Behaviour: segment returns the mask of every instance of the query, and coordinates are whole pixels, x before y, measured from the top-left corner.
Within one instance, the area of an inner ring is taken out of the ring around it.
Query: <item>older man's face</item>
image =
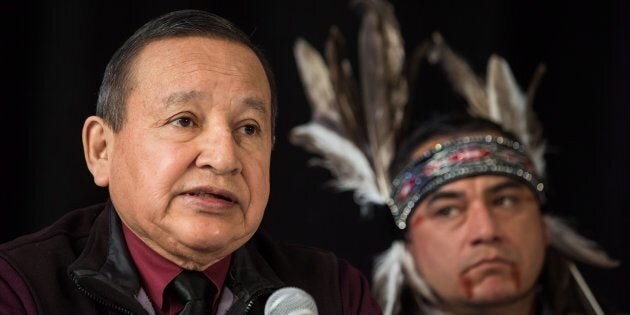
[[[140,53],[134,63],[124,125],[113,137],[108,181],[112,200],[124,223],[152,248],[165,257],[187,268],[201,269],[232,252],[248,240],[260,224],[269,195],[269,170],[273,136],[271,132],[271,98],[269,85],[263,67],[254,53],[246,47],[230,41],[200,37],[184,37],[158,40],[147,45]]]
[[[408,235],[408,247],[415,261],[416,268],[446,306],[497,305],[532,297],[534,286],[543,264],[547,238],[537,199],[531,190],[521,183],[503,176],[482,175],[457,180],[443,186],[423,200],[410,218]]]

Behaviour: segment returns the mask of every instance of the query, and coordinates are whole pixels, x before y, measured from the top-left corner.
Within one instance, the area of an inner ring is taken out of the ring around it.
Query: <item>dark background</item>
[[[333,250],[369,275],[373,256],[387,248],[393,236],[386,211],[380,208],[369,218],[361,217],[350,192],[337,193],[325,185],[332,178],[326,170],[307,166],[311,155],[287,142],[290,128],[308,121],[310,112],[292,55],[292,45],[300,35],[321,51],[330,25],[337,24],[353,49],[356,45],[360,15],[342,0],[268,1],[92,1],[75,0],[56,3],[37,2],[3,3],[0,20],[2,51],[2,98],[0,133],[3,138],[0,242],[40,229],[70,210],[105,200],[106,191],[95,186],[83,160],[81,130],[84,118],[94,113],[97,92],[105,65],[114,51],[135,29],[148,20],[173,9],[188,8],[207,9],[234,21],[264,49],[274,68],[278,82],[280,111],[276,145],[272,161],[272,194],[263,224],[275,238],[300,242]],[[526,87],[537,65],[542,62],[548,66],[534,103],[543,124],[549,147],[548,166],[551,207],[555,213],[573,218],[577,231],[601,244],[611,256],[622,261],[621,268],[603,271],[579,265],[593,290],[627,313],[630,308],[627,291],[630,276],[630,252],[627,248],[630,204],[630,190],[625,182],[630,178],[629,127],[630,103],[630,4],[622,0],[598,1],[582,4],[572,1],[393,1],[408,53],[435,30],[441,31],[448,43],[465,57],[479,74],[483,74],[490,53],[498,53],[508,60],[521,86]],[[440,72],[424,65],[417,85],[418,101],[414,106],[413,118],[422,119],[427,111],[461,107]],[[357,73],[356,49],[350,52]]]

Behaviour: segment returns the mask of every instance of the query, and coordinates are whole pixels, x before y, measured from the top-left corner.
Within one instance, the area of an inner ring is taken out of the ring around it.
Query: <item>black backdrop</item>
[[[337,24],[353,48],[356,44],[359,15],[343,0],[263,1],[98,1],[71,0],[57,3],[4,3],[1,10],[2,60],[2,152],[3,210],[0,229],[0,242],[42,228],[69,210],[103,200],[106,191],[95,187],[83,160],[80,134],[84,118],[93,113],[98,88],[104,67],[114,50],[138,27],[149,19],[173,9],[188,8],[207,9],[232,20],[248,33],[266,52],[275,70],[278,83],[280,108],[276,147],[273,153],[271,198],[263,224],[275,237],[331,249],[369,274],[373,256],[386,248],[393,238],[385,211],[378,211],[370,218],[361,218],[350,193],[336,193],[324,185],[331,177],[326,170],[308,167],[309,154],[287,142],[287,134],[291,128],[308,120],[310,113],[292,55],[292,44],[301,35],[321,51],[329,25]],[[548,67],[535,100],[535,106],[543,123],[549,146],[548,167],[552,208],[559,214],[574,218],[578,231],[603,245],[610,255],[622,261],[622,267],[609,271],[600,271],[581,265],[583,272],[596,291],[627,312],[630,308],[625,284],[630,278],[630,252],[627,248],[630,204],[630,191],[624,181],[630,177],[629,154],[630,127],[626,120],[630,113],[630,4],[622,0],[600,1],[583,4],[571,1],[469,1],[393,1],[408,52],[438,29],[454,49],[462,53],[477,72],[484,72],[487,59],[491,53],[497,52],[508,60],[521,86],[527,85],[537,64],[543,61]],[[419,101],[414,106],[414,117],[421,119],[424,111],[460,106],[438,70],[424,66],[417,87]],[[351,55],[356,66],[356,51],[351,51]]]

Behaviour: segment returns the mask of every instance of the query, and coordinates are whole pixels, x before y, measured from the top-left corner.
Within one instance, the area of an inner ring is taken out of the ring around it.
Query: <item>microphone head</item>
[[[274,292],[268,299],[265,305],[264,314],[267,315],[318,315],[316,304],[312,296],[303,290],[296,287],[284,287]]]

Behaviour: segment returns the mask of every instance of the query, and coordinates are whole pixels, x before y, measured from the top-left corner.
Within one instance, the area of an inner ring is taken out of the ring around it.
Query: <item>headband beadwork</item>
[[[393,181],[392,194],[388,204],[398,228],[402,230],[406,228],[406,221],[419,202],[429,194],[445,184],[459,178],[487,174],[508,176],[523,182],[535,192],[540,201],[544,201],[544,185],[541,179],[536,175],[535,166],[527,155],[522,144],[504,137],[487,135],[485,136],[467,136],[435,145],[433,149],[426,152],[418,159],[406,166]]]

